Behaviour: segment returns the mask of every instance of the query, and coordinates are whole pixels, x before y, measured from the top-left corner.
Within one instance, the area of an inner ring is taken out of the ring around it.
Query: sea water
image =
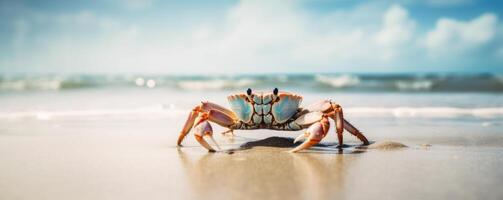
[[[30,75],[0,76],[0,119],[11,119],[36,117],[45,118],[54,116],[63,117],[72,117],[102,115],[112,117],[116,115],[139,115],[147,113],[151,115],[183,112],[189,109],[200,101],[209,100],[227,106],[226,96],[233,93],[244,92],[248,88],[261,91],[271,91],[276,87],[283,91],[293,92],[304,96],[304,105],[323,99],[331,99],[343,105],[347,112],[362,117],[384,116],[389,117],[478,118],[499,118],[503,116],[503,75],[493,74],[423,74],[419,75],[403,74],[368,75],[362,74],[296,74],[292,75],[276,74],[278,75],[228,76],[167,76],[139,75],[69,75],[65,76],[49,75]]]

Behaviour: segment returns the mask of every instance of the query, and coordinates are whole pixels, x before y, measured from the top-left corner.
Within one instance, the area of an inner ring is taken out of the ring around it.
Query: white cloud
[[[383,24],[383,28],[377,34],[376,40],[380,44],[386,46],[391,46],[400,45],[409,42],[412,38],[415,27],[415,22],[409,18],[408,11],[404,8],[398,5],[392,5],[387,11],[384,15]]]
[[[468,52],[476,49],[491,42],[495,37],[498,20],[497,15],[490,13],[485,13],[470,21],[465,22],[447,18],[442,18],[437,21],[435,29],[427,33],[425,41],[425,45],[431,56],[454,55]]]
[[[398,5],[393,5],[388,9],[384,15],[383,24],[383,28],[377,33],[376,38],[376,42],[380,45],[384,47],[386,51],[384,57],[385,59],[389,59],[399,52],[400,48],[409,43],[412,39],[415,31],[416,23],[411,19],[409,17],[408,11],[404,8]]]
[[[256,1],[241,1],[238,5],[229,11],[226,22],[220,36],[215,37],[216,41],[216,45],[208,48],[215,48],[220,55],[224,56],[220,59],[227,60],[221,64],[240,65],[243,63],[260,63],[259,60],[263,60],[275,53],[274,50],[278,50],[279,54],[283,54],[287,47],[295,44],[297,40],[302,40],[306,31],[304,24],[305,17],[293,2],[283,1],[271,1],[267,3]]]
[[[314,66],[319,69],[334,68],[367,64],[378,62],[380,58],[373,58],[379,48],[373,40],[377,31],[375,24],[380,22],[379,18],[373,17],[381,15],[383,11],[374,8],[370,10],[366,5],[358,7],[352,10],[336,11],[320,17],[314,18],[300,8],[294,2],[274,1],[268,3],[253,1],[241,1],[238,5],[230,10],[227,23],[220,39],[216,39],[219,60],[226,60],[220,65],[238,66],[242,69],[252,70],[258,66],[271,66],[278,71],[283,66],[290,67],[286,70],[299,66],[306,68]],[[406,12],[403,8],[396,6],[400,12]],[[405,26],[402,21],[398,21],[399,25]],[[396,9],[391,9],[393,15]],[[362,19],[373,20],[368,21]]]

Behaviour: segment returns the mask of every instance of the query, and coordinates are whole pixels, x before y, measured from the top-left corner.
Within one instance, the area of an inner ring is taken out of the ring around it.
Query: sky
[[[0,73],[7,74],[25,73],[44,74],[91,73],[194,74],[255,74],[278,73],[347,73],[466,72],[503,72],[503,4],[496,1],[464,0],[404,0],[400,1],[300,0],[258,0],[252,1],[222,0],[210,1],[112,0],[92,1],[82,0],[70,1],[16,0],[10,1],[0,0]]]

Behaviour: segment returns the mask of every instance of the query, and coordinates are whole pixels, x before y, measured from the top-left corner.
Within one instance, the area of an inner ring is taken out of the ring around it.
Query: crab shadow
[[[264,139],[253,141],[246,142],[241,145],[237,148],[226,150],[226,152],[231,154],[238,151],[250,150],[256,147],[263,147],[286,148],[293,148],[301,144],[301,142],[294,143],[294,138],[284,137],[280,137],[274,136],[276,137],[269,137]],[[357,154],[367,152],[366,145],[344,144],[341,146],[336,143],[319,143],[308,149],[298,153],[312,153],[335,154]]]

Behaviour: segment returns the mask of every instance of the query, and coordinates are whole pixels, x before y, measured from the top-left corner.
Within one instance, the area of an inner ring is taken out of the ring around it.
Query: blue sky
[[[0,1],[0,73],[141,73],[186,74],[299,73],[305,72],[322,73],[352,72],[369,73],[450,71],[459,72],[503,72],[503,25],[501,21],[503,4],[490,1],[465,0],[385,1],[314,0],[272,1],[180,1],[136,0],[70,1],[56,0],[52,1]]]

